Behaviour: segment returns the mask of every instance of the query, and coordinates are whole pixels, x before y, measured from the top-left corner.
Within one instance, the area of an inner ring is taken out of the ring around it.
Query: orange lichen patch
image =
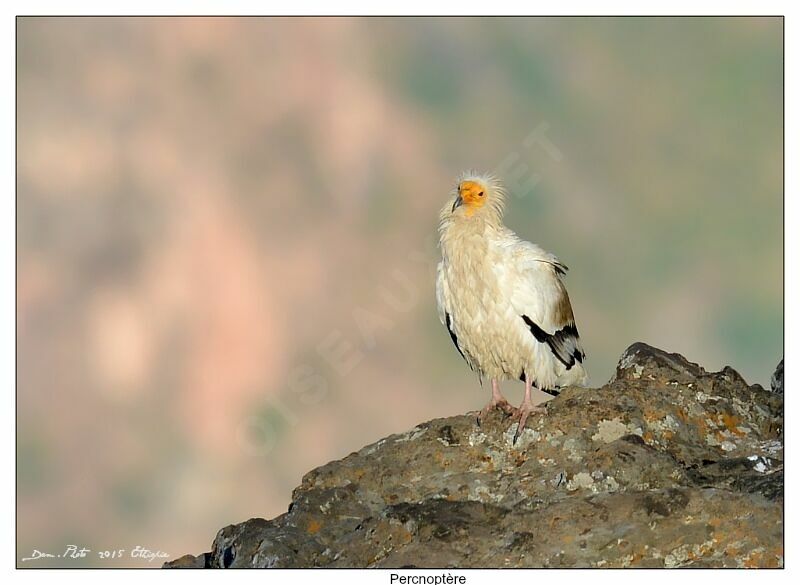
[[[494,471],[494,462],[492,458],[490,456],[486,455],[482,455],[478,458],[482,461],[487,465],[487,471]]]
[[[567,545],[573,542],[574,540],[574,535],[568,533],[563,535],[561,539],[563,544]]]
[[[316,534],[321,529],[322,525],[318,520],[312,519],[308,524],[306,531],[310,534]]]
[[[723,413],[720,417],[722,424],[731,432],[738,436],[743,436],[746,434],[737,427],[742,422],[738,416]]]
[[[647,431],[642,435],[642,438],[645,442],[649,444],[653,442],[654,438],[653,432]]]
[[[774,560],[775,566],[779,567],[783,567],[784,550],[783,546],[778,546],[773,549],[772,553],[772,557],[770,561]],[[771,567],[773,565],[768,565]]]
[[[781,566],[781,560],[783,556],[783,547],[779,547],[768,552],[761,549],[757,549],[750,552],[745,558],[742,565],[747,568],[776,568]]]
[[[669,430],[665,430],[662,434],[664,439],[667,440],[671,440],[674,436],[674,432]]]
[[[764,552],[756,550],[751,552],[745,559],[742,565],[747,568],[758,568],[764,566]]]
[[[724,550],[724,555],[739,559],[743,552],[743,545],[742,543],[746,541],[748,536],[745,530],[739,525],[726,528],[725,523],[721,523],[721,528],[714,534],[718,539],[726,544]]]
[[[448,467],[451,463],[449,459],[443,454],[439,452],[435,452],[434,457],[435,461],[441,466],[444,467]]]
[[[657,421],[662,419],[665,417],[665,413],[653,410],[645,409],[643,413],[643,416],[646,421],[651,422]]]
[[[704,417],[697,417],[693,418],[689,418],[687,425],[691,431],[693,431],[701,441],[705,442],[708,436],[710,429],[709,424],[709,420]]]
[[[724,549],[724,554],[727,556],[734,557],[738,557],[739,554],[741,549],[738,547],[733,545],[729,545]]]
[[[702,438],[706,437],[708,433],[708,424],[704,418],[694,418],[691,422],[695,428],[697,428],[699,436]]]
[[[632,565],[645,558],[646,551],[642,548],[641,550],[634,551],[631,556],[630,563]]]

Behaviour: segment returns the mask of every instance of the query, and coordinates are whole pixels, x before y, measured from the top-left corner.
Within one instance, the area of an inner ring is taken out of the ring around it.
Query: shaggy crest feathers
[[[453,207],[459,196],[459,188],[465,181],[471,181],[483,186],[486,192],[486,204],[476,212],[485,220],[496,225],[500,223],[504,214],[507,196],[507,192],[501,181],[491,173],[480,173],[474,170],[466,170],[459,175],[453,188],[450,192],[449,204],[444,206],[440,214],[440,232],[443,228],[442,224],[454,220]]]

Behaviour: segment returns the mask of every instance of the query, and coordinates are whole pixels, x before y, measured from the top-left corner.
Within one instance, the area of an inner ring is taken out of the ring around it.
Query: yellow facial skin
[[[476,182],[470,180],[466,180],[459,183],[458,192],[461,199],[462,203],[466,208],[466,215],[471,216],[477,210],[485,204],[486,200],[486,192],[485,187]]]

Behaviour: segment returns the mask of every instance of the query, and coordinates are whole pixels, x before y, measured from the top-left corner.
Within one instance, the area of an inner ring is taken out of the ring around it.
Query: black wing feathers
[[[449,313],[446,313],[446,325],[452,341],[459,353],[466,362],[466,358],[463,352],[459,346],[457,337],[451,325],[451,319]]]
[[[579,335],[575,324],[569,324],[565,326],[551,335],[542,330],[537,324],[526,315],[522,315],[522,318],[537,341],[541,343],[547,343],[553,353],[565,366],[568,371],[574,365],[576,361],[582,363],[585,355],[579,348],[578,343]]]

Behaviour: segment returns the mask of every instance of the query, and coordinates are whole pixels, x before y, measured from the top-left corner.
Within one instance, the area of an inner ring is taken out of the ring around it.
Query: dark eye
[[[485,192],[481,191],[478,193],[479,197],[483,197],[484,195],[484,193]]]

